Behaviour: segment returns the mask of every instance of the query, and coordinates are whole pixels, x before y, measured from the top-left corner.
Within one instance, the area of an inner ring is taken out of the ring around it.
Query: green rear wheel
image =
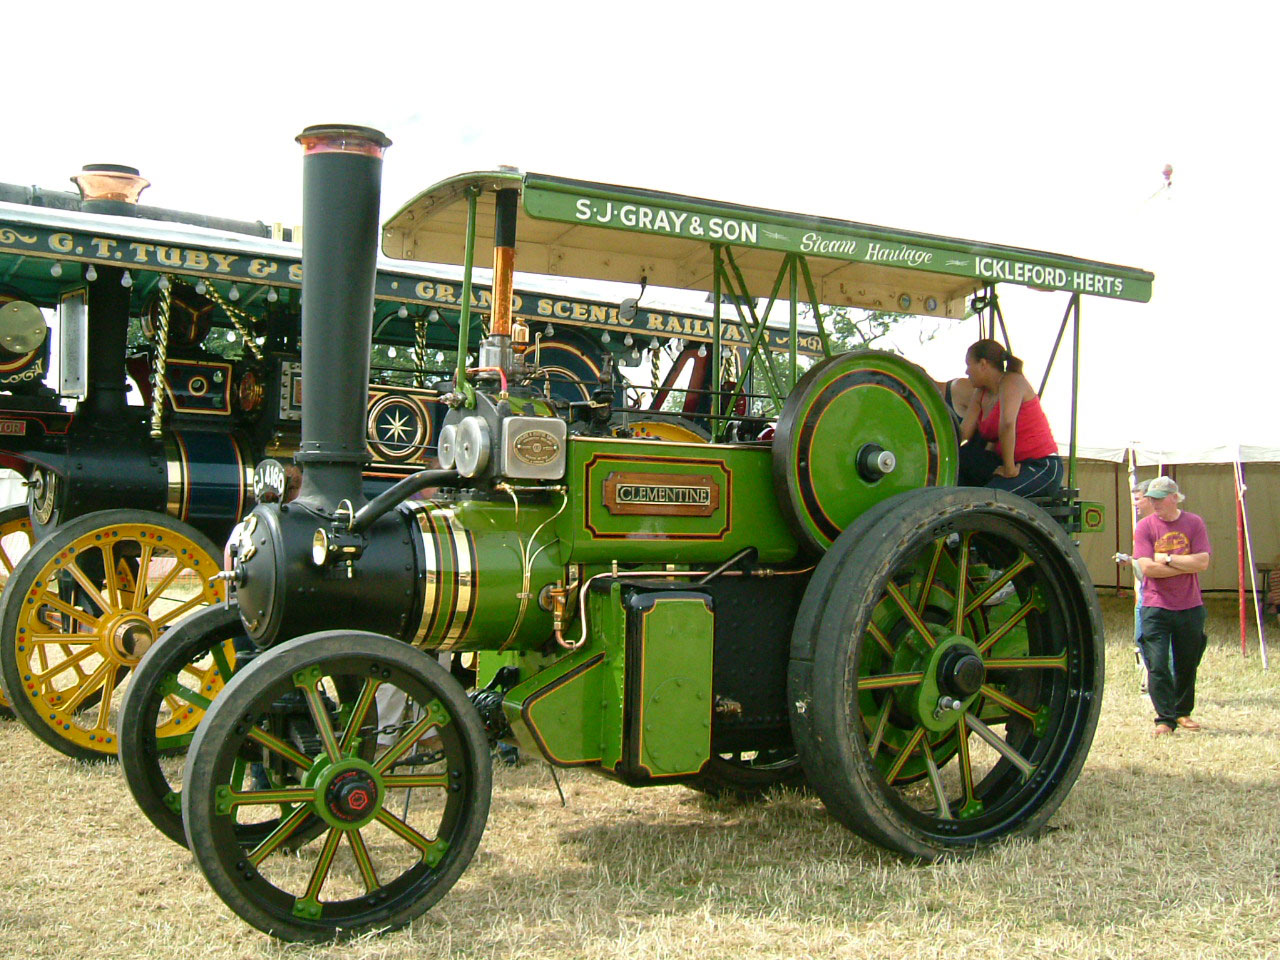
[[[327,631],[289,641],[261,655],[234,676],[208,710],[193,739],[183,775],[182,805],[188,845],[217,894],[248,923],[280,939],[316,942],[402,926],[425,911],[451,888],[471,859],[483,833],[491,791],[490,759],[482,723],[459,684],[429,655],[386,637],[352,631]],[[246,781],[240,772],[245,761],[289,770],[287,786]],[[267,820],[278,820],[268,834],[249,850],[242,845],[244,827]],[[316,837],[298,842],[309,820],[325,824]],[[305,705],[307,724],[288,723],[298,700]],[[280,805],[290,805],[295,812],[279,820]],[[292,846],[291,856],[274,855]]]
[[[809,635],[795,637],[788,685],[796,744],[810,782],[836,817],[869,840],[913,857],[931,859],[1033,831],[1045,823],[1068,793],[1085,761],[1101,705],[1103,651],[1100,612],[1082,560],[1072,543],[1049,516],[1022,498],[984,489],[938,489],[900,498],[868,529],[839,538],[815,575],[829,584],[828,598]]]

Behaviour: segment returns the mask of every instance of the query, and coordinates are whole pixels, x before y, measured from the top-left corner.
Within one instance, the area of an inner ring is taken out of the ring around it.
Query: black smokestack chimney
[[[344,498],[358,508],[363,502],[361,473],[368,458],[365,427],[379,224],[378,220],[383,152],[391,140],[372,128],[331,124],[307,127],[296,139],[304,147],[302,286],[302,442],[295,460],[303,466],[303,480],[298,499],[327,514]]]
[[[92,425],[94,430],[119,430],[127,420],[126,358],[120,348],[126,339],[130,307],[130,289],[122,285],[124,270],[104,266],[89,289],[88,373],[86,395],[78,411],[78,422]],[[149,183],[136,168],[115,164],[85,164],[80,173],[71,178],[81,192],[80,209],[87,212],[120,216],[136,216],[139,196]]]

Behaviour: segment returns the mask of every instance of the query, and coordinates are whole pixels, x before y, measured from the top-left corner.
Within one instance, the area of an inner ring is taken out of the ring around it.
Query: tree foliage
[[[844,351],[875,346],[890,332],[894,325],[910,316],[905,314],[840,306],[823,308],[821,315],[823,324],[836,351]],[[812,306],[804,305],[801,313],[812,319]]]

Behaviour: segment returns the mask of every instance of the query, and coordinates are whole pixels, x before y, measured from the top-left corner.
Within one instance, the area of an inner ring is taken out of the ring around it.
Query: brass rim
[[[198,543],[176,531],[156,525],[124,523],[97,527],[68,543],[33,574],[12,639],[24,699],[37,710],[40,720],[60,738],[87,750],[108,754],[117,752],[115,711],[129,671],[166,629],[192,610],[220,600],[220,584],[208,581],[219,566]],[[185,706],[167,717],[157,729],[157,737],[181,735],[195,722]]]
[[[0,592],[2,592],[12,571],[17,563],[34,542],[31,525],[24,506],[22,515],[0,522],[0,565],[3,569],[3,579],[0,583]],[[0,688],[0,710],[11,710],[11,704],[4,691]]]

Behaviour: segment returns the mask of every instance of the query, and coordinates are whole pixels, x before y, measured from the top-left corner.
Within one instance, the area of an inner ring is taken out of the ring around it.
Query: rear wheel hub
[[[978,692],[985,680],[986,672],[982,658],[975,651],[964,646],[955,646],[947,650],[938,665],[938,679],[939,687],[959,699],[964,699]]]

